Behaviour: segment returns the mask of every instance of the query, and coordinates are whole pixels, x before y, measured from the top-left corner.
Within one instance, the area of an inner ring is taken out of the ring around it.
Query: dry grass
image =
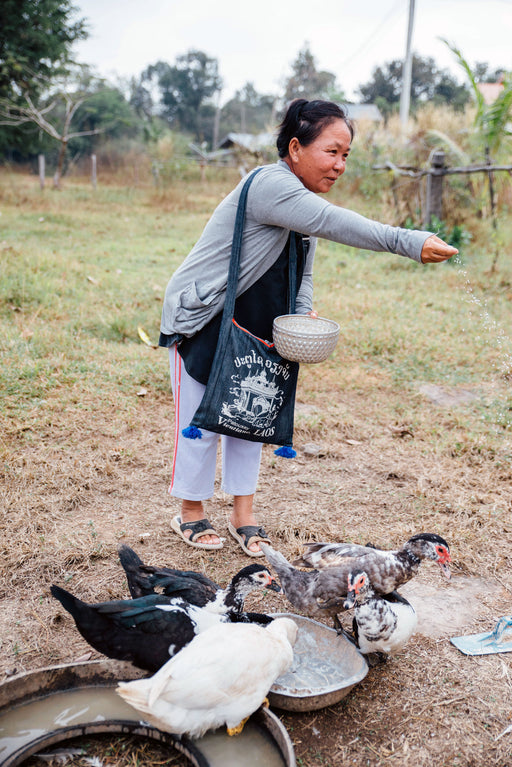
[[[426,563],[416,581],[420,589],[416,596],[432,620],[426,634],[418,634],[402,652],[382,667],[374,668],[345,701],[324,711],[282,717],[291,735],[300,764],[311,766],[326,764],[474,765],[509,765],[511,748],[510,734],[499,737],[512,721],[510,656],[464,657],[447,641],[450,635],[489,629],[500,615],[509,613],[512,589],[510,544],[512,499],[510,469],[498,468],[485,456],[427,454],[420,430],[414,438],[380,419],[377,402],[371,412],[357,393],[343,396],[343,405],[351,411],[350,426],[340,429],[338,408],[321,395],[314,407],[298,404],[296,447],[315,441],[321,448],[319,457],[282,461],[266,447],[257,500],[260,514],[276,545],[289,559],[299,553],[304,539],[373,541],[391,548],[422,529],[443,534],[452,546],[455,582],[480,583],[476,599],[442,581],[436,569]],[[221,552],[197,552],[184,548],[169,530],[169,518],[175,507],[166,490],[172,429],[168,400],[141,401],[130,425],[110,437],[108,426],[110,413],[97,413],[93,424],[73,418],[64,436],[65,416],[56,431],[27,450],[14,451],[3,501],[6,512],[2,532],[2,671],[9,674],[61,662],[72,662],[90,651],[69,618],[49,596],[48,585],[58,582],[90,602],[129,595],[115,553],[120,540],[132,545],[146,561],[202,570],[224,583],[246,560],[230,539]],[[223,533],[230,500],[219,491],[209,505],[209,515]],[[251,599],[254,607],[278,611],[288,609],[276,595]],[[441,606],[450,596],[453,613],[446,615]],[[322,413],[322,426],[312,425],[316,411]],[[432,419],[440,417],[426,404]]]

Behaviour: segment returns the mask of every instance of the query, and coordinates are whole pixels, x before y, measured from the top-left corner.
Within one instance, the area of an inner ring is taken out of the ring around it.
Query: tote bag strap
[[[288,268],[289,278],[289,289],[288,310],[289,314],[294,314],[296,306],[297,280],[297,259],[296,236],[296,232],[292,231],[290,233],[289,256],[289,264]]]
[[[257,168],[246,180],[242,188],[239,199],[235,221],[224,306],[217,348],[221,348],[224,344],[229,331],[234,312],[239,273],[239,268],[247,199],[249,188],[255,177],[263,168]],[[295,233],[291,231],[290,236],[289,265],[289,312],[294,314],[296,299],[296,266],[297,258]]]
[[[239,267],[243,235],[247,199],[249,188],[255,177],[263,168],[258,168],[248,177],[242,188],[239,199],[235,222],[232,244],[230,261],[223,314],[222,324],[230,324],[225,322],[227,318],[230,323],[234,313],[239,271]]]

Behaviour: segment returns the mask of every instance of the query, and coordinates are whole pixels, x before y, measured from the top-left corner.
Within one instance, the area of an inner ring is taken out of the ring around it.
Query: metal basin
[[[285,727],[269,709],[261,708],[253,714],[240,735],[229,738],[224,728],[205,734],[201,739],[191,739],[163,732],[140,721],[135,710],[123,701],[115,690],[118,681],[139,678],[145,674],[128,663],[106,660],[50,667],[12,677],[0,685],[0,767],[14,767],[21,764],[30,756],[51,746],[73,738],[101,733],[124,733],[150,738],[181,751],[195,767],[260,767],[297,767],[293,747]]]
[[[279,616],[292,618],[297,624],[299,629],[296,643],[294,647],[294,660],[291,668],[274,683],[268,696],[271,706],[286,710],[304,712],[318,709],[334,704],[346,696],[367,674],[368,666],[364,657],[354,645],[343,635],[338,635],[336,631],[312,619],[292,614],[284,613]]]

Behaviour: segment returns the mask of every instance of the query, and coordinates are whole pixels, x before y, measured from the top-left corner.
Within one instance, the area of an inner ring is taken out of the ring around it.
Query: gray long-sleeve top
[[[330,203],[307,189],[282,159],[275,164],[266,166],[258,173],[249,189],[242,245],[237,296],[258,280],[276,261],[284,247],[291,230],[310,236],[311,242],[296,305],[296,313],[306,313],[312,309],[313,285],[312,275],[316,242],[319,237],[352,246],[380,252],[391,252],[421,262],[421,249],[430,232],[403,229],[382,224]],[[165,294],[161,323],[161,333],[168,335],[192,336],[223,308],[237,205],[244,179],[237,186],[217,207],[196,244],[169,281]]]

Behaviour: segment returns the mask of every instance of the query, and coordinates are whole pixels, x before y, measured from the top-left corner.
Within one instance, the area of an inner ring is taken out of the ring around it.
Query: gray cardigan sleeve
[[[364,249],[395,253],[420,262],[423,243],[432,233],[407,230],[382,224],[335,205],[307,190],[284,162],[280,161],[273,165],[266,166],[255,178],[249,191],[243,237],[237,294],[241,293],[257,281],[275,262],[286,243],[290,230],[311,236],[311,243],[297,300],[296,312],[305,313],[312,308],[313,292],[313,261],[318,237]],[[218,206],[192,250],[172,277],[167,286],[162,312],[161,331],[165,335],[179,334],[185,336],[192,336],[223,308],[234,223],[238,201],[243,182],[238,185]]]
[[[325,199],[306,189],[283,161],[277,164],[280,173],[271,174],[263,172],[256,177],[253,183],[253,197],[251,205],[251,213],[260,223],[272,226],[284,226],[288,229],[355,247],[381,252],[390,252],[421,262],[421,252],[424,242],[433,233],[390,226],[362,216],[352,211],[330,203]]]

